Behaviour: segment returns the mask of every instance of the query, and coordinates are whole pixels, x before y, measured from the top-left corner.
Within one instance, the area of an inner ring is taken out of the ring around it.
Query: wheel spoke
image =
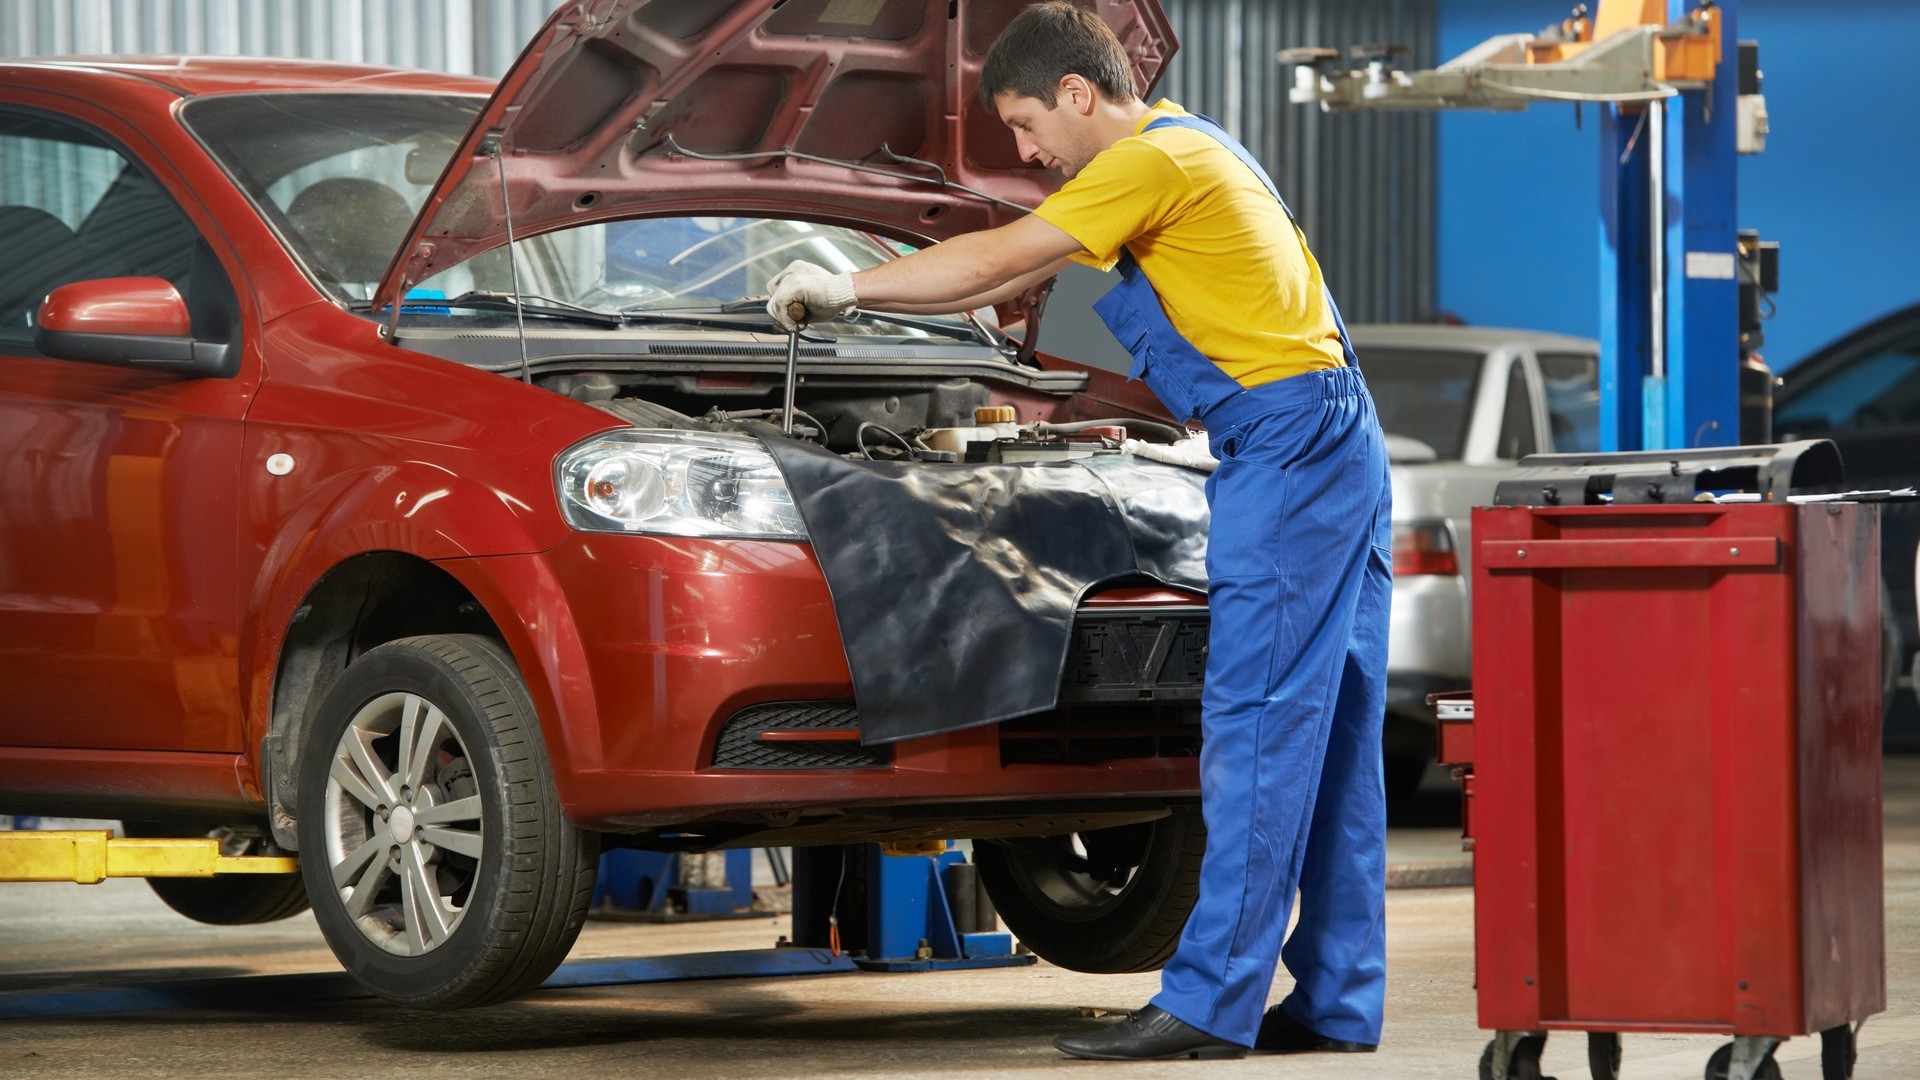
[[[360,874],[369,861],[377,859],[384,851],[386,844],[378,837],[370,837],[332,866],[332,879],[336,888],[346,888],[351,880]]]
[[[465,821],[478,822],[481,816],[481,800],[477,795],[459,799],[416,811],[414,821],[419,825],[443,825],[454,822]]]
[[[391,798],[385,799],[356,770],[354,762],[343,756],[337,756],[332,764],[331,777],[347,794],[370,810],[393,804]]]
[[[481,857],[482,841],[480,833],[449,829],[441,827],[428,827],[422,830],[421,839],[442,849],[454,852],[477,860]]]
[[[353,763],[360,770],[360,777],[387,806],[395,805],[398,801],[391,776],[384,765],[372,752],[369,745],[374,734],[358,727],[350,727],[344,740]]]
[[[431,703],[417,697],[409,696],[408,711],[404,715],[401,735],[403,744],[402,782],[417,792],[423,783],[427,769],[433,763],[437,746],[444,736],[447,720],[445,714]],[[406,721],[417,716],[417,731]]]
[[[407,694],[402,698],[399,727],[396,740],[397,744],[394,774],[405,784],[412,772],[415,755],[415,740],[420,714],[425,706],[424,700],[417,695]]]
[[[343,901],[343,906],[349,916],[356,918],[364,916],[373,908],[388,873],[385,857],[376,857],[360,875]],[[382,855],[384,850],[376,847],[376,855]]]
[[[432,877],[422,860],[417,844],[403,845],[403,909],[406,935],[412,954],[422,954],[449,935],[448,922]]]

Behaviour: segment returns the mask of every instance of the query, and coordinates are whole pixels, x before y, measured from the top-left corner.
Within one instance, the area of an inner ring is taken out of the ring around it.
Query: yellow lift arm
[[[216,838],[116,838],[109,830],[0,832],[0,882],[59,881],[93,884],[110,877],[209,877],[229,873],[281,874],[298,872],[298,859],[292,856],[223,856]]]

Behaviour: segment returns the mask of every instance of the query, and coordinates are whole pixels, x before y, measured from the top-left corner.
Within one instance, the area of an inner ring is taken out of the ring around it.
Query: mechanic
[[[976,309],[1013,297],[1077,260],[1122,275],[1095,310],[1133,356],[1132,378],[1144,378],[1175,418],[1199,418],[1218,466],[1206,485],[1212,518],[1207,559],[1211,632],[1202,705],[1201,808],[1209,832],[1197,901],[1151,1005],[1094,1031],[1055,1039],[1066,1054],[1095,1059],[1229,1058],[1260,1051],[1373,1051],[1380,1038],[1384,989],[1384,807],[1381,744],[1391,545],[1386,451],[1373,406],[1318,266],[1264,170],[1223,129],[1164,100],[1150,107],[1132,92],[1131,67],[1119,40],[1098,17],[1062,2],[1025,8],[993,44],[982,73],[981,98],[1012,130],[1023,159],[1057,169],[1068,179],[1030,215],[848,276],[796,261],[773,279],[768,312],[789,332],[788,303],[801,300],[812,320],[845,316],[862,303],[881,310],[934,314]],[[1280,958],[1296,980],[1288,997],[1262,1014]],[[1296,887],[1301,920],[1281,948]]]

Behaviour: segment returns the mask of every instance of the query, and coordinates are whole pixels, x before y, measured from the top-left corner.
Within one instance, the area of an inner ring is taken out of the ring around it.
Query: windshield
[[[212,96],[186,104],[182,117],[325,289],[348,303],[368,300],[484,100],[474,96],[362,93],[277,93]],[[857,230],[788,220],[718,215],[637,219],[586,225],[523,240],[514,245],[515,267],[503,246],[441,271],[409,293],[410,302],[456,298],[476,291],[512,294],[606,313],[706,310],[768,293],[767,282],[792,260],[805,259],[837,273],[871,268],[895,254],[889,243]],[[928,338],[928,330],[875,317],[821,324],[817,333]],[[465,317],[465,309],[417,305],[436,321]],[[957,329],[969,325],[961,316],[922,316],[915,319]]]
[[[794,260],[803,259],[838,273],[868,269],[892,256],[876,238],[848,229],[787,220],[741,217],[691,216],[631,220],[581,226],[540,236],[515,244],[522,292],[566,304],[609,312],[705,309],[768,293],[768,281]],[[452,297],[473,289],[506,291],[513,287],[503,248],[427,278],[410,296]],[[859,323],[854,332],[895,328]],[[837,333],[851,328],[837,324]]]
[[[1366,348],[1362,355],[1362,369],[1385,432],[1417,441],[1432,449],[1439,460],[1459,460],[1463,451],[1484,356],[1479,353],[1377,348]]]

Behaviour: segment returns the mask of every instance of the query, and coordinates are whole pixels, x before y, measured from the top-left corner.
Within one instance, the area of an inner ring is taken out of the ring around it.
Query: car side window
[[[1524,365],[1516,359],[1510,366],[1501,428],[1495,455],[1503,459],[1517,459],[1536,452],[1537,448],[1531,397],[1527,387]]]
[[[1599,451],[1599,396],[1598,357],[1589,353],[1539,353],[1536,358],[1541,373],[1554,451],[1586,453]]]
[[[51,289],[74,281],[125,276],[157,276],[171,281],[194,306],[191,293],[197,233],[170,198],[149,175],[100,137],[84,128],[37,114],[0,110],[0,233],[12,254],[0,264],[0,347],[30,347],[39,304]]]

